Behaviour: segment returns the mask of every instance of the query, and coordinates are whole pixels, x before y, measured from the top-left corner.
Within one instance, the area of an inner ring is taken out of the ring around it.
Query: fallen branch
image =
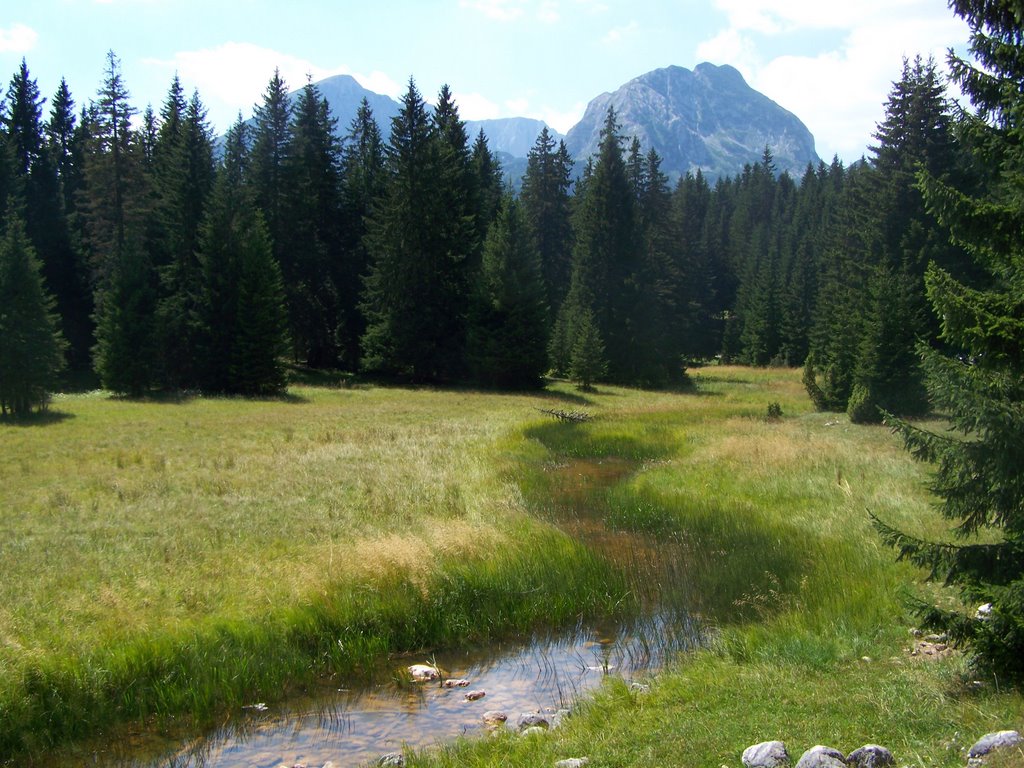
[[[558,409],[546,409],[538,408],[539,411],[555,418],[562,422],[575,423],[582,423],[592,420],[592,416],[587,412],[576,410],[570,411],[566,411]]]

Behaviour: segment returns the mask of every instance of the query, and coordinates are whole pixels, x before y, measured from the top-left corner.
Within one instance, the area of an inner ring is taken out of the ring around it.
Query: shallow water
[[[552,468],[558,482],[558,525],[627,567],[649,588],[644,616],[626,622],[580,625],[567,631],[539,633],[521,640],[423,658],[411,657],[391,660],[393,674],[388,682],[352,689],[324,688],[309,697],[233,712],[222,726],[204,734],[169,737],[148,733],[120,736],[78,748],[74,754],[46,764],[50,768],[87,765],[108,768],[272,768],[299,765],[318,768],[331,761],[336,768],[374,763],[382,754],[407,748],[424,748],[488,730],[481,717],[488,710],[503,710],[509,717],[505,727],[513,728],[520,713],[565,711],[609,674],[639,681],[660,669],[671,655],[697,647],[701,629],[684,608],[671,609],[660,598],[660,584],[679,585],[675,565],[679,553],[661,541],[606,529],[597,513],[582,503],[585,489],[607,485],[629,472],[625,463],[580,461]],[[439,682],[409,683],[403,670],[412,663],[430,663],[442,668],[445,677],[469,679],[468,687],[444,688]],[[467,701],[466,692],[483,690],[486,696],[476,701]]]
[[[272,768],[299,764],[318,768],[331,760],[337,767],[372,763],[383,754],[406,747],[423,748],[488,730],[481,717],[486,710],[503,710],[510,718],[504,727],[513,728],[520,713],[540,711],[552,714],[571,708],[581,695],[597,687],[606,675],[618,675],[627,680],[641,680],[662,666],[669,654],[694,647],[698,634],[694,624],[659,615],[629,624],[579,627],[561,634],[536,635],[528,640],[427,658],[411,657],[394,661],[395,680],[370,687],[350,690],[324,689],[315,696],[268,706],[265,712],[250,708],[237,713],[218,729],[203,735],[165,741],[152,734],[94,745],[62,761],[61,765],[90,765],[111,768]],[[448,677],[469,679],[469,687],[444,688],[439,682],[411,683],[402,681],[405,665],[426,662],[437,664]],[[465,693],[482,689],[487,695],[476,701],[467,701]]]

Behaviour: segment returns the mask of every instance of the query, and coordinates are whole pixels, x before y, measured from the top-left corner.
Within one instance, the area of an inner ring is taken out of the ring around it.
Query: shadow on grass
[[[198,400],[214,400],[275,403],[302,404],[310,402],[307,397],[288,391],[271,395],[250,395],[219,393],[206,393],[190,390],[154,391],[139,395],[129,395],[111,394],[110,399],[116,401],[164,405],[185,405]]]
[[[42,427],[61,422],[75,418],[74,414],[46,409],[46,410],[32,413],[26,416],[16,416],[8,414],[0,416],[0,425],[20,427]]]

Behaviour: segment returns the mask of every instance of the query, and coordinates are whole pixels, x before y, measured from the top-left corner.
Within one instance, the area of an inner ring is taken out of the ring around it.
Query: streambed
[[[678,584],[677,559],[681,554],[670,543],[606,528],[603,512],[591,503],[597,492],[628,475],[636,465],[619,461],[578,460],[549,467],[555,499],[550,509],[552,521],[632,571],[635,583],[647,585],[641,615],[620,622],[585,623],[560,631],[537,632],[529,638],[431,656],[395,658],[389,662],[394,674],[378,676],[378,683],[345,689],[327,685],[310,696],[265,706],[258,702],[230,716],[220,727],[200,734],[161,735],[149,732],[124,735],[77,748],[74,753],[49,764],[53,768],[87,765],[103,768],[275,768],[300,764],[317,768],[330,761],[337,767],[372,763],[382,754],[408,747],[421,748],[488,731],[481,717],[488,710],[504,710],[512,728],[520,712],[569,710],[579,697],[598,686],[607,674],[638,681],[658,670],[671,655],[699,645],[701,629],[678,595],[666,600],[660,585]],[[438,681],[411,684],[402,673],[407,664],[435,663],[447,677],[469,679],[469,687],[444,688]],[[486,692],[483,698],[470,702],[464,694],[470,690]]]

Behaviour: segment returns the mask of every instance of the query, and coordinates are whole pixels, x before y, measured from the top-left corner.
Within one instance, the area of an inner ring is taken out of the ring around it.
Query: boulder
[[[867,744],[855,750],[848,755],[846,761],[849,768],[886,768],[895,764],[894,756],[888,749],[882,746],[873,744]]]
[[[539,726],[532,726],[526,728],[520,732],[520,736],[525,737],[535,736],[542,735],[547,733],[547,729],[543,727]]]
[[[539,712],[531,712],[529,713],[521,713],[517,719],[517,729],[521,731],[535,727],[546,729],[550,727],[550,722],[547,716]]]
[[[382,755],[377,762],[377,766],[384,768],[402,768],[405,764],[404,754],[400,752],[393,752]]]
[[[784,743],[780,741],[766,741],[751,746],[744,750],[742,757],[742,764],[748,768],[782,768],[789,765],[790,759]]]
[[[441,671],[435,666],[427,664],[412,664],[407,669],[408,673],[414,681],[420,682],[438,680],[441,676]]]
[[[846,759],[842,752],[833,748],[821,745],[817,745],[804,752],[797,764],[796,768],[846,768]]]
[[[968,757],[972,759],[981,758],[996,750],[1009,748],[1021,745],[1024,741],[1017,731],[1006,730],[987,734],[977,741],[969,750]]]
[[[499,710],[488,710],[483,713],[482,718],[483,722],[488,725],[499,725],[505,723],[508,718],[507,714],[503,711]]]

